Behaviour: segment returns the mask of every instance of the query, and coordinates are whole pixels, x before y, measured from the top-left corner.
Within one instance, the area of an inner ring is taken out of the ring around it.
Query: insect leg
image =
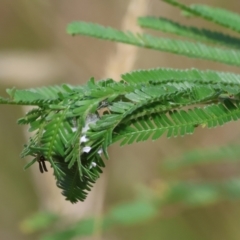
[[[45,162],[45,161],[46,160],[42,161],[42,165],[45,172],[48,172]]]
[[[37,161],[39,162],[39,169],[42,174],[44,172],[43,168],[42,163],[41,161]]]

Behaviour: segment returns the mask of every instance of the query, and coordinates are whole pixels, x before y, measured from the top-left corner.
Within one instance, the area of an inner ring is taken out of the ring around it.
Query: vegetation
[[[25,168],[38,161],[41,171],[46,170],[44,161],[49,161],[53,167],[58,187],[62,188],[65,198],[74,203],[85,198],[92,185],[100,175],[104,166],[102,151],[105,158],[109,158],[107,150],[110,145],[117,141],[121,141],[121,145],[129,144],[150,139],[156,140],[166,132],[168,138],[180,135],[192,134],[197,127],[201,126],[210,128],[222,125],[230,121],[237,120],[240,116],[239,98],[240,94],[240,75],[236,74],[209,70],[203,71],[196,69],[184,70],[159,68],[159,69],[142,70],[123,74],[120,83],[111,79],[95,81],[92,77],[85,86],[76,86],[64,85],[22,90],[8,89],[9,99],[1,98],[1,104],[31,105],[36,106],[22,118],[18,120],[18,124],[30,124],[30,131],[34,131],[34,136],[30,138],[22,153],[22,158],[29,155],[34,158]],[[222,33],[191,27],[187,27],[163,18],[141,17],[138,22],[141,26],[173,33],[200,41],[202,43],[154,37],[148,34],[136,34],[129,32],[124,32],[92,23],[76,22],[69,24],[67,32],[72,35],[79,34],[126,43],[138,46],[171,52],[187,56],[217,61],[231,65],[240,65],[239,39]],[[180,8],[189,14],[199,16],[235,31],[239,33],[240,17],[225,10],[199,5],[195,5],[188,7],[175,1],[166,1]],[[214,46],[206,45],[203,41],[214,43]],[[105,108],[104,113],[100,115],[98,111]]]
[[[209,70],[190,69],[186,70],[159,68],[158,69],[140,70],[123,74],[119,83],[111,79],[96,81],[92,77],[84,86],[71,86],[67,84],[62,85],[22,90],[14,89],[8,89],[9,98],[0,98],[0,104],[30,105],[35,107],[22,118],[18,120],[18,124],[29,124],[29,131],[35,133],[25,145],[21,157],[32,156],[32,161],[24,167],[28,168],[37,161],[41,172],[47,171],[44,161],[49,161],[54,171],[58,187],[62,189],[62,194],[71,202],[83,201],[102,172],[104,165],[103,158],[108,159],[108,147],[118,141],[123,145],[150,139],[155,140],[161,137],[165,132],[168,138],[193,134],[196,128],[202,127],[213,128],[240,119],[240,75],[230,72],[224,72]],[[83,22],[72,22],[67,28],[67,32],[73,36],[82,35],[134,45],[140,47],[169,52],[195,58],[199,58],[223,63],[229,65],[240,66],[240,38],[222,32],[212,31],[191,26],[185,26],[164,18],[146,17],[140,17],[138,22],[141,27],[149,28],[175,34],[190,39],[181,40],[156,37],[149,34],[140,34],[129,32],[125,32],[96,24]],[[156,213],[155,209],[160,205],[171,203],[173,197],[179,201],[196,204],[200,204],[205,201],[214,201],[217,196],[232,198],[239,196],[239,188],[233,186],[239,186],[239,179],[221,183],[190,185],[182,182],[168,186],[169,191],[160,201],[158,196],[154,195],[159,201],[155,202],[139,200],[132,204],[117,208],[106,215],[106,227],[117,222],[131,223],[142,219],[154,217]],[[236,33],[240,33],[240,16],[227,10],[201,5],[195,5],[187,6],[173,0],[163,0],[184,11],[185,16],[191,17],[197,16],[232,30]],[[67,237],[82,234],[78,227],[67,231]],[[175,168],[189,163],[186,157],[176,166],[169,166]],[[133,213],[134,219],[130,219],[128,213],[130,208]],[[185,193],[176,198],[176,193],[180,190]],[[203,158],[194,159],[192,163],[201,162]],[[84,223],[91,226],[91,219]],[[86,234],[91,234],[92,228]]]

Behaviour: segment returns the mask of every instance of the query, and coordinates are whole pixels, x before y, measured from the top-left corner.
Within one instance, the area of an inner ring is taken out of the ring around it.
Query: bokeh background
[[[87,202],[77,204],[73,206],[65,202],[59,191],[54,185],[54,180],[50,173],[43,175],[39,173],[37,164],[31,170],[23,171],[23,167],[26,162],[19,157],[23,145],[27,140],[27,133],[26,128],[16,125],[16,120],[22,116],[27,109],[14,106],[0,106],[0,156],[1,160],[0,175],[0,239],[37,239],[42,233],[30,233],[21,223],[32,214],[38,211],[52,211],[67,217],[70,221],[98,213],[103,213],[115,205],[132,200],[139,196],[139,192],[158,191],[159,195],[164,195],[172,181],[178,182],[184,180],[195,182],[210,180],[217,182],[223,179],[237,178],[240,173],[240,166],[237,162],[213,164],[197,166],[180,171],[167,171],[161,163],[167,158],[177,158],[189,150],[199,148],[205,149],[213,147],[217,148],[239,140],[239,123],[232,123],[220,128],[211,130],[200,129],[192,136],[188,136],[184,138],[168,139],[164,137],[157,141],[140,143],[120,148],[117,144],[110,148],[110,159],[106,164],[104,175],[99,181],[98,188],[91,193]],[[66,27],[69,22],[77,20],[91,21],[121,29],[131,1],[113,0],[80,0],[59,1],[53,0],[35,0],[31,1],[23,0],[0,0],[0,96],[6,96],[5,89],[13,87],[20,88],[29,88],[46,85],[66,83],[75,85],[84,83],[93,76],[97,79],[102,79],[112,72],[117,75],[126,71],[122,64],[116,56],[118,50],[117,44],[84,37],[72,37],[66,34]],[[191,239],[198,240],[240,240],[240,202],[237,197],[234,201],[210,195],[202,198],[206,192],[199,193],[201,201],[197,198],[196,202],[180,205],[177,200],[165,207],[159,208],[160,214],[155,218],[140,224],[129,227],[120,227],[103,234],[102,239],[157,239],[186,240]],[[138,48],[130,69],[162,67],[213,69],[218,70],[240,72],[238,68],[226,66],[222,64],[188,58],[165,53]],[[182,17],[178,10],[158,0],[141,1],[131,11],[133,15],[138,13],[142,3],[147,8],[144,15],[164,16],[186,24],[190,24],[188,20]],[[240,10],[240,2],[232,0],[227,1],[219,0],[199,0],[198,3],[203,3],[236,11]],[[200,19],[192,19],[191,24],[201,27],[222,30],[221,28]],[[108,69],[114,61],[119,68]],[[185,4],[196,3],[196,1],[182,0]],[[160,36],[166,35],[147,31]],[[126,59],[132,56],[124,54]]]

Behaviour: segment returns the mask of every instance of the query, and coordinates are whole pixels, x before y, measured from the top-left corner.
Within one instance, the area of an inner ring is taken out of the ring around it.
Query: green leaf
[[[147,201],[139,200],[137,201],[123,204],[119,205],[113,209],[112,209],[108,215],[109,218],[113,221],[122,224],[127,225],[139,223],[147,220],[153,217],[157,214],[156,208],[153,203]]]
[[[232,105],[231,101],[227,101],[223,104],[214,104],[204,107],[205,108],[196,107],[187,111],[182,110],[178,111],[174,110],[169,112],[169,114],[153,114],[150,121],[148,117],[137,119],[131,122],[133,128],[126,128],[125,131],[123,127],[120,132],[115,135],[113,139],[113,142],[123,139],[121,145],[133,143],[133,138],[136,142],[148,140],[151,136],[153,140],[156,140],[158,135],[159,137],[165,132],[167,132],[167,138],[174,137],[179,135],[183,136],[187,134],[192,134],[194,130],[195,126],[202,125],[207,125],[209,129],[240,118],[240,107],[233,104]]]
[[[240,15],[236,13],[234,13],[225,9],[212,7],[206,5],[194,4],[189,7],[177,1],[173,0],[163,0],[163,1],[173,5],[174,6],[178,7],[183,10],[193,15],[199,16],[207,20],[211,21],[220,25],[228,28],[240,33]]]
[[[240,38],[235,37],[224,34],[224,33],[213,31],[206,29],[201,29],[191,26],[192,27],[185,26],[173,21],[160,17],[161,18],[149,17],[140,17],[139,19],[138,17],[138,22],[141,27],[149,28],[162,31],[165,32],[174,34],[199,41],[205,41],[210,43],[219,44],[229,47],[240,48]]]
[[[59,217],[56,215],[50,212],[39,212],[29,217],[23,221],[20,225],[21,230],[25,233],[32,233],[48,228],[54,223],[58,220]]]
[[[172,184],[170,190],[166,196],[164,201],[169,204],[180,203],[184,204],[187,206],[198,206],[212,204],[220,200],[221,196],[220,190],[220,186],[216,184],[212,183],[195,183],[179,182],[181,183]]]
[[[95,219],[91,218],[87,219],[85,219],[80,221],[76,224],[74,224],[66,229],[67,230],[62,230],[58,232],[44,236],[40,239],[43,240],[70,240],[76,237],[80,237],[89,236],[93,235],[95,230]]]
[[[163,167],[167,170],[179,170],[198,165],[209,164],[215,163],[216,164],[226,162],[224,163],[231,162],[236,163],[239,161],[239,157],[240,153],[239,144],[230,144],[232,145],[222,146],[218,146],[213,148],[199,149],[192,150],[185,153],[178,157],[169,159],[165,159],[163,163]]]
[[[67,32],[72,35],[80,34],[93,37],[119,42],[125,43],[141,47],[147,48],[179,54],[184,55],[189,57],[200,58],[220,62],[227,64],[232,65],[240,66],[240,51],[236,50],[229,49],[227,50],[215,47],[210,46],[200,43],[194,43],[186,41],[155,37],[148,34],[136,34],[129,32],[124,32],[108,27],[104,27],[100,25],[91,23],[81,22],[74,22],[68,25]]]
[[[231,72],[222,72],[218,71],[206,70],[205,71],[193,68],[184,70],[167,68],[157,68],[145,70],[143,69],[124,74],[122,75],[122,79],[129,83],[133,83],[137,84],[144,83],[151,81],[154,83],[164,83],[167,88],[167,83],[172,82],[188,82],[196,84],[201,83],[205,83],[209,85],[212,83],[226,84],[230,85],[236,85],[240,89],[240,74],[235,74]]]

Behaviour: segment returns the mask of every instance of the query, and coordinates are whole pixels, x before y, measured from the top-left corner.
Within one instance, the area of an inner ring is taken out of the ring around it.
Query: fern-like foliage
[[[213,31],[206,29],[200,29],[196,27],[190,26],[192,27],[182,25],[178,23],[164,18],[148,17],[139,17],[138,22],[141,27],[154,29],[155,30],[159,30],[163,32],[175,34],[184,37],[198,41],[209,43],[217,44],[228,47],[233,47],[237,49],[239,49],[240,45],[239,46],[240,40],[240,39],[236,37],[232,36],[219,32]]]
[[[182,136],[192,134],[197,127],[206,127],[211,128],[223,125],[231,121],[237,121],[240,117],[240,74],[206,70],[190,69],[186,70],[157,68],[159,69],[141,70],[123,74],[120,83],[111,79],[96,81],[92,78],[85,85],[79,86],[65,85],[22,90],[8,89],[9,98],[0,98],[0,104],[30,105],[35,107],[22,118],[18,120],[18,124],[28,124],[33,135],[23,149],[22,157],[31,156],[33,160],[27,164],[25,169],[38,161],[41,172],[46,171],[45,161],[49,162],[54,171],[57,183],[66,199],[72,202],[83,201],[102,172],[104,165],[103,158],[109,159],[107,148],[113,143],[119,140],[121,145],[129,144],[150,139],[155,140],[161,137],[165,132],[168,137]],[[240,65],[240,39],[226,34],[184,26],[162,18],[148,18],[139,18],[139,25],[184,36],[194,40],[215,43],[216,47],[201,43],[160,38],[145,34],[137,34],[104,27],[96,24],[81,22],[70,23],[67,31],[72,35],[81,34],[130,44],[142,47],[171,52],[187,56],[211,60],[233,65]],[[214,10],[205,6],[197,6],[189,7],[175,1],[165,0],[192,15],[200,16],[237,31],[238,16],[218,9]],[[229,15],[230,22],[221,16]]]
[[[211,7],[206,5],[194,4],[190,6],[190,7],[179,2],[174,0],[162,0],[179,8],[185,12],[187,16],[198,16],[227,28],[234,30],[236,32],[240,33],[240,15],[221,8]]]
[[[122,145],[146,140],[150,138],[157,140],[165,131],[168,137],[182,136],[193,133],[195,128],[199,126],[212,128],[226,123],[233,120],[237,120],[240,116],[239,96],[240,92],[240,85],[237,80],[240,76],[228,73],[193,70],[184,71],[171,69],[154,69],[147,71],[143,70],[126,74],[122,76],[124,80],[118,83],[112,80],[103,80],[95,83],[91,78],[86,85],[79,87],[62,86],[57,90],[53,87],[51,92],[45,92],[46,88],[36,90],[38,94],[32,96],[32,90],[15,90],[14,94],[9,90],[10,97],[9,102],[16,104],[36,105],[37,106],[17,122],[21,124],[30,124],[30,131],[36,132],[23,150],[22,157],[29,155],[34,158],[26,167],[26,168],[42,158],[50,163],[54,170],[58,186],[63,189],[63,195],[72,202],[85,199],[87,193],[102,171],[104,164],[101,156],[101,152],[108,158],[107,148],[113,143],[120,140]],[[226,82],[217,80],[214,76],[223,77],[230,76]],[[107,109],[101,116],[98,112],[103,107]],[[189,110],[180,110],[184,105]],[[179,77],[174,79],[174,73]],[[23,95],[23,99],[18,98]]]
[[[233,65],[240,66],[240,51],[231,49],[223,49],[219,47],[213,47],[199,42],[193,43],[189,41],[178,40],[165,38],[161,38],[155,37],[149,34],[135,34],[129,31],[125,32],[108,27],[105,27],[98,24],[82,22],[74,22],[69,25],[67,31],[69,34],[74,35],[79,34],[93,37],[102,39],[125,43],[137,46],[156,50],[169,52],[182,55],[189,57],[205,59],[223,63]]]

